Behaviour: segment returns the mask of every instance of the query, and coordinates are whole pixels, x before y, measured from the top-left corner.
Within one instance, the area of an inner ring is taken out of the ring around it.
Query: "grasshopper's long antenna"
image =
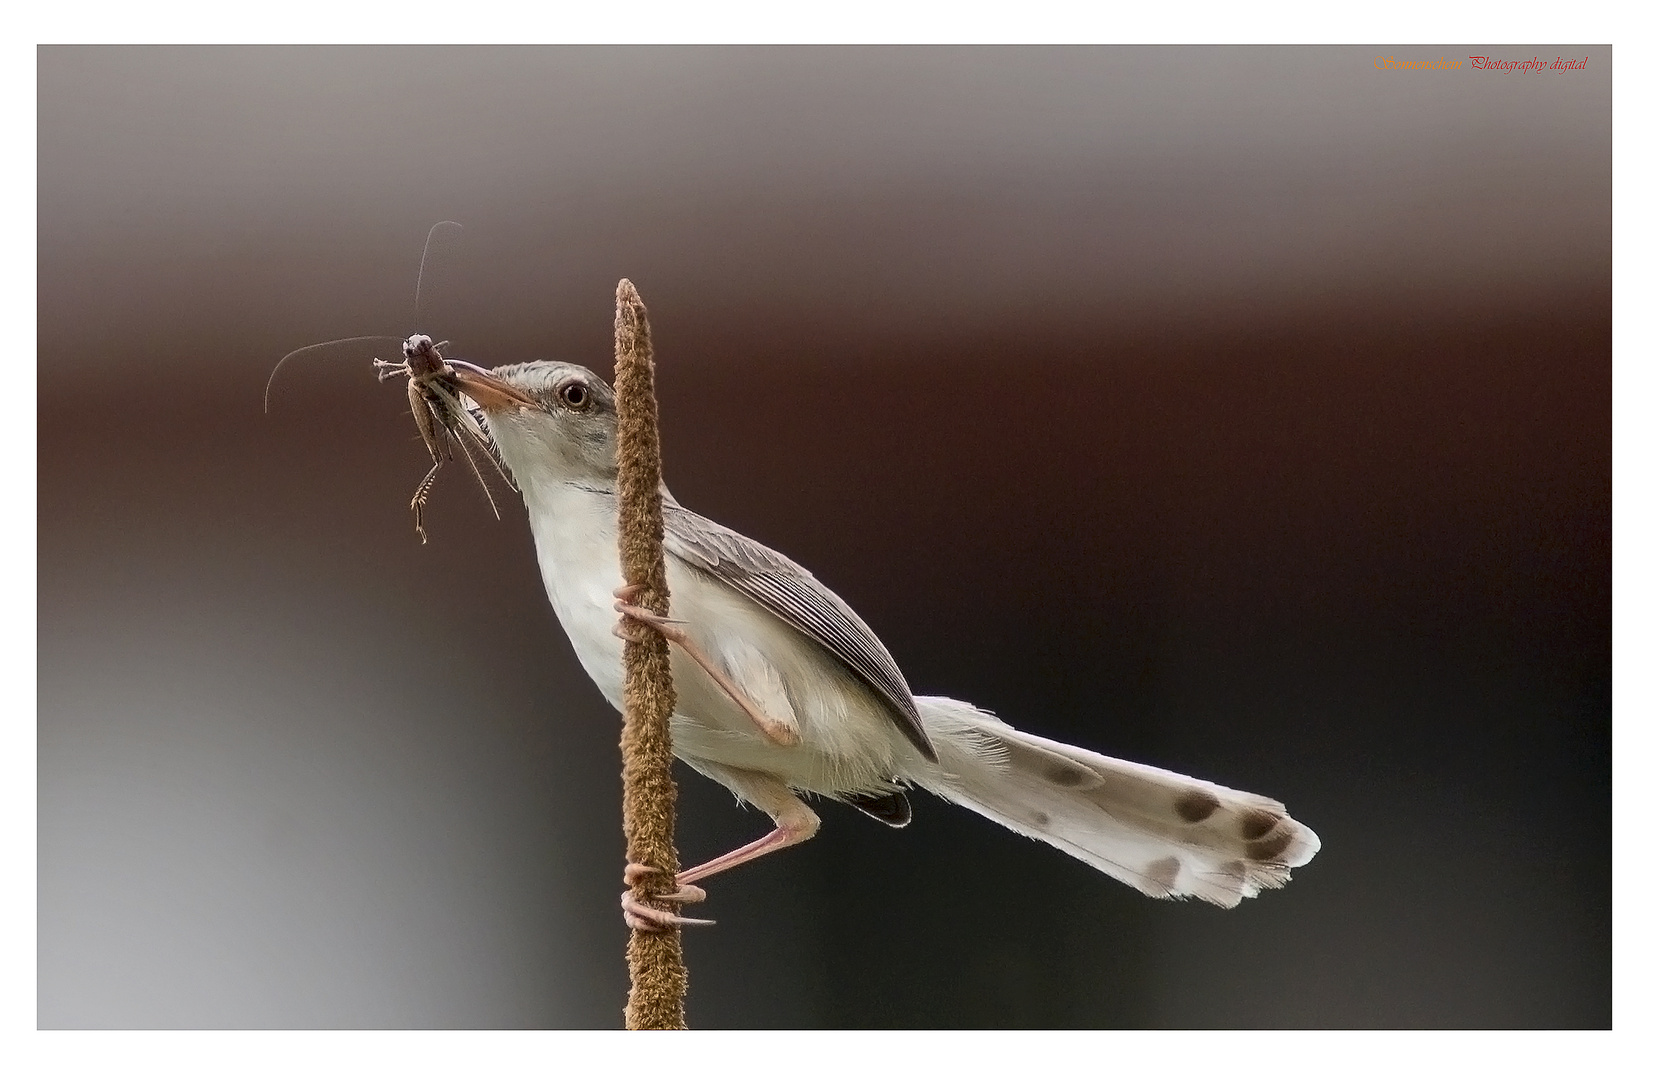
[[[438,229],[446,225],[459,229],[464,229],[459,223],[447,220],[436,222],[429,231],[423,252],[417,279],[414,314],[416,323],[420,323],[420,301],[421,303],[423,277],[432,242]]]
[[[349,337],[308,345],[292,351],[280,359],[273,369],[267,382],[264,395],[264,411],[268,414],[271,389],[278,373],[286,362],[295,356],[309,351],[346,343],[376,340],[398,341],[402,339],[389,335],[368,335]]]

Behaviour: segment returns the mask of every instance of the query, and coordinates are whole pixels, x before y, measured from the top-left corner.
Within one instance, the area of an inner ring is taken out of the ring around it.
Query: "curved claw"
[[[634,898],[630,889],[621,895],[621,904],[624,915],[624,920],[630,929],[652,932],[662,932],[686,926],[705,926],[716,925],[713,920],[689,918],[652,907]]]
[[[624,881],[630,888],[620,896],[624,919],[630,929],[652,932],[660,932],[686,926],[716,925],[713,920],[689,918],[655,908],[635,896],[633,890],[648,878],[662,872],[645,864],[629,863],[624,870]],[[676,886],[671,892],[653,893],[648,899],[680,903],[696,903],[706,899],[706,891],[696,886],[686,884]]]
[[[681,903],[697,903],[706,900],[706,891],[696,886],[676,883],[676,888],[671,892],[651,894],[654,899],[664,900]],[[628,863],[624,870],[624,883],[631,889],[636,889],[650,876],[663,873],[657,869],[646,864]]]
[[[624,615],[650,625],[658,627],[686,625],[685,621],[665,616],[657,615],[653,612],[624,601],[618,601],[614,606],[614,610]]]
[[[617,601],[614,606],[616,611],[652,625],[685,625],[684,620],[658,615],[647,609],[637,607],[637,598],[645,587],[642,583],[621,586],[612,592]]]

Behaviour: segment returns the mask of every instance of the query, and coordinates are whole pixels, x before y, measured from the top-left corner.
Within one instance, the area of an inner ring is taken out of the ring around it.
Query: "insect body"
[[[463,360],[446,359],[441,351],[449,342],[434,343],[427,335],[415,334],[402,341],[402,362],[373,359],[381,382],[399,376],[407,376],[409,402],[420,434],[434,464],[419,485],[411,502],[416,531],[424,544],[427,540],[421,515],[443,461],[454,459],[453,446],[458,445],[483,489],[498,520],[500,512],[468,446],[468,441],[484,452],[507,485],[516,490],[509,471],[497,452],[484,412],[460,392],[454,377],[456,365],[480,372],[485,370]],[[271,372],[265,391],[265,412],[270,412],[270,394],[277,375],[290,358],[315,350],[361,341],[398,339],[385,335],[370,335],[332,340],[302,347],[281,358]],[[455,221],[441,221],[432,226],[423,249],[415,293],[415,310],[417,319],[426,265],[434,237],[442,227],[461,228]]]
[[[486,455],[509,486],[514,485],[488,431],[488,422],[482,411],[465,399],[453,383],[454,364],[475,367],[465,361],[445,359],[440,351],[448,342],[434,344],[429,336],[415,334],[402,343],[403,362],[374,359],[380,381],[407,375],[409,401],[417,426],[434,464],[417,487],[410,506],[415,518],[415,529],[424,544],[427,540],[422,518],[426,501],[444,460],[453,460],[452,446],[458,446],[484,491],[498,520],[500,515],[488,487],[467,445],[468,440]]]

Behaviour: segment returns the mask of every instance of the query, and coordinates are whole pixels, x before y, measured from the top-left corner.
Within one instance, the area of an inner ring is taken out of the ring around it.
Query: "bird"
[[[674,756],[772,818],[773,830],[748,844],[677,874],[672,889],[639,898],[623,893],[623,917],[634,929],[657,930],[707,923],[645,901],[688,903],[706,899],[698,881],[812,838],[822,823],[805,799],[814,796],[841,801],[894,828],[912,821],[908,793],[917,787],[1062,851],[1153,898],[1203,900],[1227,909],[1287,880],[1321,848],[1317,834],[1290,816],[1281,802],[1152,766],[1132,763],[1017,729],[988,711],[949,697],[915,695],[882,641],[841,598],[787,556],[680,505],[663,485],[664,547],[671,619],[639,606],[622,578],[618,551],[617,418],[615,391],[592,370],[573,363],[542,360],[487,369],[457,362],[448,376],[484,429],[524,500],[546,593],[582,667],[613,707],[623,708],[623,639],[646,623],[668,638],[677,705],[669,723]],[[652,868],[629,864],[623,878],[631,887],[651,878]]]

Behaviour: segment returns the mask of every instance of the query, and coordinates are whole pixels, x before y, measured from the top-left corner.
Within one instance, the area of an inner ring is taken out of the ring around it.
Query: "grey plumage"
[[[846,603],[802,567],[773,550],[673,502],[664,502],[664,547],[669,554],[721,580],[758,603],[780,619],[817,642],[849,670],[868,683],[891,706],[891,720],[929,761],[937,762],[937,753],[927,736],[907,681],[880,640]]]

